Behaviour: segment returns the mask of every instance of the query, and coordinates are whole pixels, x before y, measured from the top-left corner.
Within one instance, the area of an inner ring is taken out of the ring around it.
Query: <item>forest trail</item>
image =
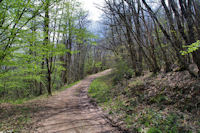
[[[93,80],[98,77],[108,74],[111,70],[110,69],[87,77],[78,83],[78,84],[71,87],[49,98],[47,104],[45,105],[47,110],[45,110],[44,109],[46,118],[41,118],[40,122],[36,123],[36,128],[34,132],[41,133],[120,133],[117,128],[112,127],[109,123],[109,122],[104,116],[104,114],[101,109],[100,109],[93,104],[91,103],[91,99],[88,97],[87,92],[88,88]],[[48,115],[46,115],[47,112]]]

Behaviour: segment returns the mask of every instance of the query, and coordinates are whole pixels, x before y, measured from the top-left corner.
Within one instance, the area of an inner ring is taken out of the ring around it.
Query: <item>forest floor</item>
[[[103,108],[110,114],[109,117],[118,125],[122,128],[134,133],[139,133],[143,132],[152,133],[200,133],[200,84],[199,80],[191,77],[188,71],[175,71],[167,73],[161,72],[157,74],[153,74],[149,72],[144,72],[144,75],[137,77],[133,77],[129,79],[122,78],[115,83],[116,76],[117,72],[114,72],[108,75],[95,79],[92,83],[89,89],[89,95],[95,99],[99,105]]]
[[[0,131],[25,132],[25,133],[29,132],[38,133],[113,133],[118,133],[122,132],[118,128],[113,126],[101,109],[96,106],[94,102],[88,97],[87,91],[92,81],[98,77],[108,74],[112,70],[107,70],[100,73],[95,74],[87,77],[75,85],[46,99],[33,100],[24,104],[19,105],[3,104],[0,105]]]

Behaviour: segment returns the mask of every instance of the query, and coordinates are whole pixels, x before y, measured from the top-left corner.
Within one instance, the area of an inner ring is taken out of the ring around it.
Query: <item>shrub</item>
[[[115,74],[113,78],[114,84],[116,84],[121,81],[123,80],[121,79],[127,78],[125,79],[130,79],[131,78],[133,74],[133,70],[129,67],[125,61],[121,60],[120,60],[115,67],[116,69],[115,70]]]
[[[101,78],[99,78],[95,80],[91,83],[88,93],[89,91],[89,95],[93,98],[95,98],[98,103],[101,103],[109,101],[110,97],[109,94],[110,96],[110,86],[103,81],[105,79]]]

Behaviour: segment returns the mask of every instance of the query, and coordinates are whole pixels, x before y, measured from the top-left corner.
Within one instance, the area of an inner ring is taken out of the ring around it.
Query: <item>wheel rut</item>
[[[104,112],[99,108],[93,104],[92,105],[91,100],[88,96],[88,89],[91,83],[95,78],[108,74],[111,70],[107,70],[100,73],[95,74],[87,77],[76,85],[73,86],[49,98],[46,104],[46,108],[45,113],[46,113],[48,117],[42,118],[41,121],[37,122],[36,124],[36,128],[35,132],[40,133],[120,133],[122,132],[118,130],[118,128],[112,126],[109,122],[104,116]]]

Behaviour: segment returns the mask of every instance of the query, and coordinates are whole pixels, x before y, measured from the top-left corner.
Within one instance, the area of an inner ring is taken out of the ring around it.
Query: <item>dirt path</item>
[[[67,89],[64,91],[49,98],[46,105],[45,116],[48,116],[44,118],[43,117],[41,121],[37,123],[36,124],[36,130],[33,132],[42,133],[120,133],[120,131],[109,124],[109,122],[104,116],[103,112],[99,108],[92,104],[90,99],[87,95],[87,91],[90,84],[95,78],[105,75],[111,71],[112,70],[107,70],[100,73],[92,75],[87,77],[76,85],[72,87]]]

